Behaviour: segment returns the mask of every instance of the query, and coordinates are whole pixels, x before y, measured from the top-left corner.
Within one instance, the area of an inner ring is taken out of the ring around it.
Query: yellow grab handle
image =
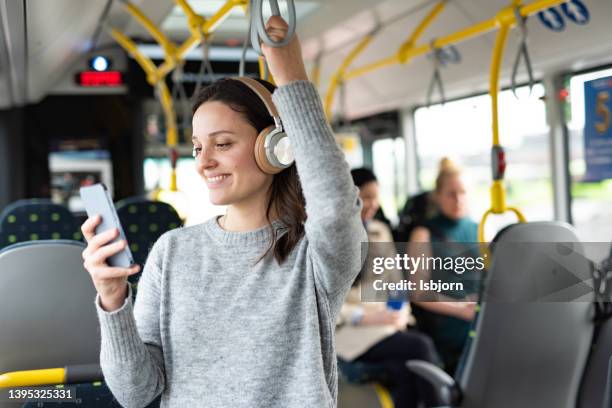
[[[485,240],[484,227],[487,219],[490,214],[502,214],[501,213],[493,211],[493,209],[488,209],[484,214],[478,226],[478,239],[481,251],[484,257],[485,266],[487,269],[490,265],[490,261],[491,257],[489,248]],[[507,207],[506,210],[509,211],[514,212],[517,218],[520,223],[527,223],[526,219],[520,210],[516,208],[512,207]]]
[[[480,243],[486,242],[484,235],[484,227],[487,219],[490,214],[502,214],[500,213],[495,213],[492,209],[488,209],[484,214],[479,224],[478,229],[478,239]],[[507,211],[515,212],[514,213],[517,217],[517,218],[520,223],[525,223],[527,222],[525,217],[520,210],[514,207],[507,207]]]
[[[388,390],[384,387],[377,383],[374,384],[375,391],[379,400],[380,404],[382,408],[394,408],[394,404],[391,396]]]
[[[63,384],[65,381],[65,368],[53,368],[51,369],[43,369],[11,372],[0,374],[0,388],[41,385],[58,384]]]
[[[491,214],[503,214],[494,212],[490,207],[484,214],[478,225],[478,239],[480,247],[480,251],[484,257],[485,268],[489,268],[491,261],[491,252],[485,240],[484,233],[484,228],[487,218]],[[511,207],[507,207],[506,210],[511,211],[515,214],[518,221],[522,223],[527,221],[527,220],[521,211],[517,208]]]

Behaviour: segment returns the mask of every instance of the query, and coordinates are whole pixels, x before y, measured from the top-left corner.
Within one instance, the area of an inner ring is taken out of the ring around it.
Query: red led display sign
[[[124,85],[122,73],[118,71],[107,71],[103,72],[91,71],[85,71],[77,74],[77,82],[80,86],[89,87],[108,87],[119,86]]]

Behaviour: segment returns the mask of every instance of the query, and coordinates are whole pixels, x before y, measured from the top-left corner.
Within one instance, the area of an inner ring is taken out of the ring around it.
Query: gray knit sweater
[[[101,364],[106,381],[117,400],[125,407],[144,407],[161,393],[163,407],[251,408],[258,407],[335,407],[337,397],[337,371],[333,337],[335,321],[345,297],[360,268],[360,243],[367,239],[360,218],[360,202],[346,163],[325,120],[318,93],[310,82],[299,81],[279,88],[273,98],[292,143],[306,204],[305,235],[281,266],[271,255],[256,263],[268,246],[270,235],[268,228],[245,232],[225,232],[214,219],[199,225],[171,231],[163,235],[152,248],[140,281],[138,295],[133,309],[129,295],[120,310],[109,313],[102,310],[96,301],[102,336]],[[276,222],[272,225],[282,233],[282,225]]]

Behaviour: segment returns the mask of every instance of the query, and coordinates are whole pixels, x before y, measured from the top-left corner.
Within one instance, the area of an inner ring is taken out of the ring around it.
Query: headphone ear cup
[[[271,132],[275,130],[275,126],[273,125],[266,128],[260,132],[256,140],[255,144],[254,153],[256,162],[261,171],[267,174],[277,174],[284,169],[273,166],[268,160],[265,149],[265,144],[266,138]]]

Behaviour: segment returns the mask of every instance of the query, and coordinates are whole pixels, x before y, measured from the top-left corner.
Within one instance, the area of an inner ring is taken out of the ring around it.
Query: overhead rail
[[[184,59],[189,52],[200,44],[201,40],[200,32],[205,35],[211,34],[229,15],[232,10],[236,7],[240,7],[245,11],[249,0],[226,0],[226,3],[212,16],[208,20],[202,17],[198,18],[192,16],[197,16],[189,6],[185,0],[176,0],[177,4],[187,13],[187,9],[191,10],[191,13],[192,19],[187,18],[191,29],[196,28],[196,32],[192,32],[192,36],[176,49],[176,61]],[[164,76],[174,69],[175,65],[166,61],[159,68],[159,74]]]
[[[145,73],[147,82],[157,90],[159,94],[159,98],[165,115],[167,132],[166,137],[166,144],[171,147],[176,146],[178,141],[178,134],[176,126],[176,118],[173,107],[171,94],[165,82],[164,77],[160,77],[152,60],[139,51],[138,47],[132,40],[116,29],[111,29],[111,35],[137,62],[141,67]]]
[[[166,76],[173,70],[179,68],[188,52],[200,44],[206,45],[206,38],[227,17],[234,7],[242,7],[246,9],[249,0],[229,0],[209,19],[199,16],[189,5],[186,0],[175,0],[187,16],[189,29],[191,35],[180,47],[175,44],[136,6],[127,0],[121,0],[127,12],[145,28],[163,49],[164,53],[164,61],[158,68],[149,58],[139,51],[137,46],[131,39],[115,28],[110,29],[111,35],[137,62],[145,72],[147,81],[155,90],[164,112],[166,128],[166,145],[171,149],[170,154],[172,165],[172,169],[170,185],[170,191],[177,191],[176,160],[173,159],[177,154],[175,150],[178,143],[178,132],[176,122],[176,115],[171,94],[165,82]]]
[[[480,241],[484,243],[484,228],[487,218],[490,214],[502,214],[509,211],[514,213],[520,222],[526,222],[524,215],[516,208],[506,206],[506,200],[504,182],[506,163],[504,150],[500,143],[499,128],[498,96],[500,87],[500,72],[504,50],[510,29],[518,25],[521,29],[522,38],[518,60],[522,54],[526,62],[528,74],[532,83],[531,63],[526,48],[526,36],[525,19],[529,16],[569,0],[540,0],[524,5],[518,0],[514,0],[510,6],[501,10],[492,18],[451,34],[437,38],[428,44],[416,45],[416,38],[421,35],[424,30],[439,14],[445,5],[444,1],[439,2],[418,26],[409,39],[398,50],[394,55],[355,69],[348,71],[348,66],[363,49],[372,38],[365,37],[343,62],[337,72],[331,79],[329,88],[325,100],[325,107],[326,115],[330,120],[334,95],[340,81],[347,81],[388,66],[407,63],[414,58],[494,30],[498,30],[492,57],[490,72],[489,92],[492,105],[492,137],[491,162],[493,183],[490,189],[491,206],[485,213],[479,225],[478,235]]]
[[[416,46],[400,48],[396,53],[388,57],[361,67],[356,68],[346,73],[344,80],[350,80],[382,68],[409,62],[412,58],[426,54],[432,51],[432,47],[441,48],[467,40],[494,30],[498,28],[500,15],[503,11],[492,18],[451,34],[436,39],[434,44],[429,43]],[[532,3],[520,7],[520,16],[527,17],[543,10],[566,2],[568,0],[539,0]],[[514,21],[514,15],[511,20]]]
[[[371,32],[364,36],[360,41],[349,53],[347,57],[343,61],[337,72],[332,76],[326,96],[325,101],[325,113],[328,121],[331,121],[332,109],[333,102],[337,89],[344,81],[344,73],[356,57],[362,53],[374,38],[375,32]]]
[[[205,37],[211,33],[229,14],[234,7],[247,6],[249,0],[228,0],[209,20],[195,13],[186,0],[176,0],[177,5],[179,5],[187,16],[189,28],[191,35],[184,43],[178,46],[168,39],[163,33],[151,20],[147,18],[141,10],[127,0],[122,0],[127,12],[131,15],[149,32],[162,48],[165,55],[164,62],[160,67],[155,66],[151,60],[138,51],[137,46],[126,36],[118,30],[113,28],[111,34],[123,48],[133,56],[145,72],[149,84],[160,87],[160,98],[165,113],[172,111],[172,103],[170,94],[165,85],[161,85],[165,78],[185,57],[187,53],[204,41]],[[167,136],[167,145],[174,146],[178,143],[175,120],[167,116],[167,126],[169,130]]]
[[[355,59],[365,50],[379,30],[379,26],[364,36],[359,42],[351,51],[343,61],[340,67],[332,77],[326,94],[324,107],[326,116],[329,122],[332,118],[332,108],[336,92],[340,83],[351,79],[350,74],[347,70]],[[419,24],[411,34],[409,38],[399,47],[402,54],[407,50],[413,47],[425,30],[435,19],[444,8],[446,4],[447,0],[442,0],[437,3],[427,15]]]

